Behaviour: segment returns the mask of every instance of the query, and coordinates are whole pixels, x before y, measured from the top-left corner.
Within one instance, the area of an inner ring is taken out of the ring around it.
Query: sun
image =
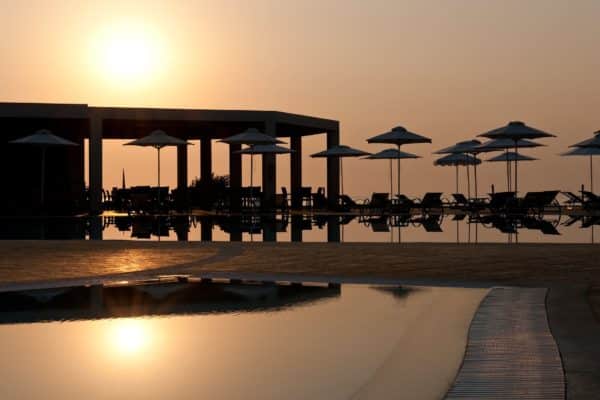
[[[156,32],[141,24],[123,23],[105,27],[98,35],[93,46],[93,55],[94,63],[100,74],[109,81],[130,86],[135,84],[148,83],[157,79],[164,66],[165,54],[161,38]]]

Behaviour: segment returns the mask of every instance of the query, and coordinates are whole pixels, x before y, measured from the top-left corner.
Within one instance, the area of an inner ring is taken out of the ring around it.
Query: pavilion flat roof
[[[20,118],[79,119],[100,118],[105,121],[104,132],[104,138],[130,138],[151,127],[178,131],[191,138],[204,136],[193,132],[215,131],[214,137],[220,137],[248,126],[256,126],[260,128],[265,121],[272,121],[278,124],[278,136],[307,135],[315,134],[339,129],[339,122],[335,120],[277,111],[265,110],[216,110],[194,109],[150,108],[126,107],[98,107],[82,104],[21,103],[0,103],[0,118]]]

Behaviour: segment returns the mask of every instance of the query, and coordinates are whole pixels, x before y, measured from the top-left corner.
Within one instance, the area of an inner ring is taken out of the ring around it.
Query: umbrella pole
[[[344,194],[343,183],[343,158],[341,157],[339,157],[340,169],[340,182],[341,192],[342,196]]]
[[[478,191],[477,172],[477,156],[478,155],[474,154],[475,161],[474,168],[474,177],[475,183],[474,181],[475,187],[474,185],[475,193],[475,199],[479,198],[478,197]]]
[[[157,147],[158,163],[158,193],[157,195],[158,205],[160,208],[160,152],[161,148],[159,147]]]
[[[390,198],[394,197],[393,196],[393,165],[391,157],[389,161],[390,171]]]
[[[401,191],[401,160],[402,159],[398,158],[397,163],[397,190],[398,198],[400,197]],[[398,151],[400,151],[400,145],[398,145]]]
[[[251,167],[250,180],[250,198],[252,203],[252,207],[254,206],[253,189],[253,154],[250,154]]]
[[[43,209],[44,204],[45,196],[44,197],[45,185],[45,168],[46,150],[46,146],[42,146],[41,149],[41,165],[40,196],[40,204]]]
[[[466,166],[467,172],[467,192],[468,200],[472,199],[471,198],[470,185],[470,171],[468,163]]]
[[[518,143],[516,139],[515,141],[515,181],[514,179],[515,185],[515,196],[518,196]]]
[[[455,193],[459,194],[459,168],[457,164],[455,167]]]
[[[594,190],[593,171],[593,155],[590,155],[590,190],[593,194]]]

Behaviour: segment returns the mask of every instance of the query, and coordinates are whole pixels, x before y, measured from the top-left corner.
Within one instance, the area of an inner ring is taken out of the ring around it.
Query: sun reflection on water
[[[124,319],[122,320],[116,320],[114,326],[111,327],[110,338],[109,338],[112,346],[119,354],[136,354],[141,352],[148,347],[151,340],[150,331],[144,321],[133,319]]]

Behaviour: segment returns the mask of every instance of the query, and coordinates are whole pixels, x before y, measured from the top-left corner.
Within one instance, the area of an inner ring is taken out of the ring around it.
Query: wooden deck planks
[[[545,303],[546,289],[512,288],[495,288],[486,296],[473,319],[469,332],[469,338],[462,366],[452,387],[446,395],[446,399],[543,399],[548,400],[565,398],[565,385],[562,364],[559,352],[548,325]]]

